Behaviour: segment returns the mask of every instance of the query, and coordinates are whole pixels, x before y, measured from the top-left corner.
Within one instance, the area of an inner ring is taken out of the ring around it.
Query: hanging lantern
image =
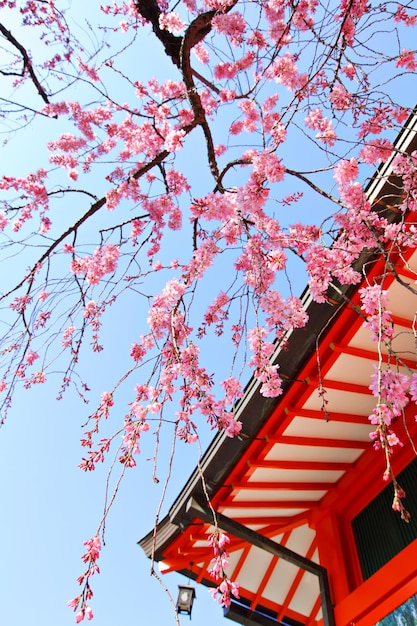
[[[187,614],[191,617],[191,613],[194,599],[196,596],[194,587],[186,585],[182,586],[178,585],[179,588],[177,604],[177,613],[182,614]]]

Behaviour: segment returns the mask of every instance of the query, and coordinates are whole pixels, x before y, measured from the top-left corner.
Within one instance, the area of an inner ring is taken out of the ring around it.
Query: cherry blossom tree
[[[58,0],[0,0],[1,66],[0,117],[5,167],[1,179],[0,246],[5,273],[0,297],[3,321],[1,337],[1,423],[5,421],[17,390],[51,382],[59,386],[58,399],[71,387],[86,403],[89,387],[88,355],[91,351],[114,372],[112,387],[104,389],[95,409],[86,409],[87,424],[82,435],[82,469],[89,472],[115,452],[123,472],[136,465],[142,438],[170,425],[177,439],[192,444],[205,424],[232,437],[241,431],[232,409],[252,373],[266,398],[281,395],[280,373],[270,357],[293,329],[304,326],[308,319],[298,288],[307,280],[313,299],[325,303],[328,289],[357,284],[364,276],[355,266],[364,250],[386,251],[388,269],[391,255],[417,246],[417,229],[405,216],[416,210],[417,155],[395,150],[393,140],[413,110],[416,81],[415,33],[417,14],[416,2],[346,0],[326,2],[315,0],[140,0],[90,6]],[[417,376],[393,368],[384,371],[378,367],[370,386],[378,401],[371,419],[375,444],[387,451],[387,475],[394,479],[396,507],[406,519],[401,490],[391,473],[388,451],[399,442],[391,425],[409,401],[417,401]],[[401,185],[395,222],[373,209],[364,189],[376,166],[390,158]],[[361,290],[362,314],[375,341],[389,344],[393,335],[383,278]],[[85,571],[80,577],[81,593],[70,602],[78,622],[92,618],[90,577],[98,568],[100,536],[112,496],[96,532],[85,544]],[[224,601],[238,590],[223,571],[225,536],[213,533],[214,573],[221,581],[216,591]],[[104,340],[108,328],[130,334],[122,369],[118,371]],[[118,394],[123,387],[131,390],[128,406],[118,407]],[[216,368],[212,356],[213,339],[222,355],[222,368]],[[116,407],[120,422],[109,431],[105,421]]]

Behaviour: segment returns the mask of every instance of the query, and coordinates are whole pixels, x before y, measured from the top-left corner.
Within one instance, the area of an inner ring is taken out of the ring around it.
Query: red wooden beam
[[[328,379],[324,379],[320,381],[317,379],[311,379],[311,383],[318,387],[320,383],[324,389],[331,389],[343,391],[345,392],[356,393],[369,396],[373,394],[372,393],[367,385],[360,385],[360,384]]]
[[[196,579],[197,584],[200,584],[204,579],[206,575],[208,577],[206,578],[210,578],[210,573],[209,575],[208,570],[210,563],[211,559],[204,561],[199,574],[197,578]]]
[[[305,626],[315,626],[317,623],[316,618],[317,620],[317,615],[321,607],[321,602],[320,597],[318,597],[315,603],[308,619],[307,625]],[[320,623],[324,622],[323,621],[322,619]]]
[[[412,280],[415,283],[417,280],[417,274],[413,271],[409,269],[405,266],[401,266],[398,271],[398,274],[405,278]]]
[[[407,328],[411,333],[413,321],[412,319],[404,318],[400,316],[393,314],[392,315],[392,319],[395,325],[401,326]]]
[[[392,603],[392,596],[399,590],[411,581],[416,582],[417,569],[416,564],[417,540],[414,540],[408,547],[404,549],[379,570],[335,607],[336,625],[341,626],[347,626],[353,623],[359,624],[366,623],[366,619],[361,622],[371,610],[377,609],[384,602],[384,613],[377,618],[382,619],[387,613],[398,607]]]
[[[232,573],[234,580],[238,580],[239,575],[246,560],[248,556],[252,546],[246,543],[246,546],[243,551]]]
[[[275,519],[274,523],[263,528],[258,529],[258,532],[266,537],[273,538],[280,534],[293,530],[303,525],[309,525],[311,516],[311,514],[308,510],[308,512],[303,512],[296,515],[292,516],[289,523],[281,523],[281,521],[286,519],[282,517]]]
[[[327,416],[328,421],[343,422],[357,424],[368,424],[368,415],[357,415],[330,411],[328,417]],[[286,407],[287,412],[294,417],[300,417],[312,419],[317,419],[322,421],[326,419],[324,412],[319,410],[299,408],[295,406]]]

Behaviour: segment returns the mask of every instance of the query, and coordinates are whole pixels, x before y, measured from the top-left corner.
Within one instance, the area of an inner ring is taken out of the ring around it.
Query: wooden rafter
[[[338,344],[334,345],[334,349],[337,353],[342,354],[354,356],[364,359],[369,360],[376,363],[380,357],[381,359],[385,363],[392,362],[394,357],[390,355],[382,353],[379,357],[377,351],[368,350],[360,347]],[[415,361],[410,359],[404,358],[401,355],[401,361],[404,365],[413,369],[415,368]],[[411,321],[408,321],[408,328],[410,327]]]
[[[328,417],[329,421],[340,422],[344,422],[354,424],[364,424],[369,425],[368,416],[364,414],[362,415],[358,415],[347,413],[335,412],[330,409]],[[291,406],[286,408],[286,410],[290,415],[294,417],[296,416],[323,421],[325,418],[324,412],[320,410],[306,409],[302,407]]]

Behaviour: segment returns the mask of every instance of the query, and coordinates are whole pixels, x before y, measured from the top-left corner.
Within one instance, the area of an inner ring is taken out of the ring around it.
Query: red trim
[[[321,382],[323,389],[331,389],[343,391],[351,393],[356,393],[368,396],[372,395],[372,393],[367,385],[362,385],[355,383],[351,383],[344,381],[339,381],[331,380],[323,378]],[[318,389],[320,383],[320,379],[311,379],[311,383],[315,385]]]
[[[337,626],[374,626],[375,622],[383,618],[391,612],[412,595],[417,592],[417,540],[415,540],[376,573],[356,589],[335,607],[335,617]]]
[[[393,314],[392,317],[393,322],[397,325],[406,328],[406,329],[410,329],[410,320]]]
[[[321,600],[320,595],[314,605],[312,610],[308,619],[307,626],[312,626],[316,624],[317,615],[319,612],[321,608]],[[320,624],[322,624],[323,620],[320,620]]]
[[[250,527],[259,527],[259,525],[274,525],[276,532],[275,534],[281,533],[289,528],[295,528],[298,524],[293,522],[301,515],[308,522],[310,515],[310,511],[304,511],[294,516],[267,515],[251,516],[250,515],[240,516],[233,516],[233,519],[243,525]]]
[[[243,551],[240,557],[236,566],[233,571],[233,577],[235,580],[237,579],[249,553],[251,549],[251,545],[247,545]]]
[[[327,510],[323,515],[323,511],[316,512],[321,514],[321,518],[315,523],[317,543],[320,560],[320,564],[324,566],[328,571],[331,596],[334,603],[339,601],[346,597],[350,590],[348,584],[346,573],[346,563],[341,541],[339,525],[339,520],[333,511]]]
[[[417,579],[413,578],[399,590],[384,601],[379,604],[375,609],[371,611],[357,623],[357,626],[375,626],[375,622],[380,620],[389,615],[393,611],[399,607],[410,598],[417,593]]]
[[[371,445],[369,451],[362,455],[356,463],[353,469],[342,477],[333,490],[328,492],[321,502],[321,506],[343,513],[349,520],[354,517],[387,485],[383,480],[383,475],[385,468],[385,460],[382,451],[375,451]],[[404,420],[406,420],[408,434],[405,429],[403,420],[399,419],[395,424],[395,430],[401,441],[406,444],[402,447],[398,446],[391,459],[391,463],[395,474],[400,473],[415,457],[413,449],[408,443],[408,435],[415,440],[417,436],[417,424],[414,417],[416,410],[415,406],[410,404],[406,407]]]
[[[321,411],[310,409],[299,408],[292,406],[284,409],[288,414],[294,417],[299,417],[323,421],[324,417],[323,411]],[[369,424],[367,416],[336,412],[331,411],[330,416],[331,421],[358,424]]]

